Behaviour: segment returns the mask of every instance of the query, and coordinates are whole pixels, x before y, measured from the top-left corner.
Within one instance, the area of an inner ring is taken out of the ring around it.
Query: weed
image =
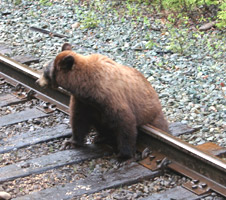
[[[148,34],[146,36],[146,40],[148,41],[145,46],[146,46],[147,49],[151,49],[155,46],[157,46],[157,44],[152,40]]]
[[[143,21],[143,22],[146,26],[150,26],[150,22],[147,16],[144,16]]]
[[[32,11],[29,11],[29,15],[33,17],[37,17],[37,16],[34,11],[30,10]]]
[[[40,0],[39,3],[44,6],[51,6],[53,4],[48,0]]]
[[[88,13],[83,15],[83,19],[81,20],[82,28],[83,29],[95,28],[99,25],[100,21],[94,11],[89,11]]]
[[[73,170],[76,174],[78,169],[77,167],[78,166],[75,166],[74,165]]]
[[[18,5],[22,3],[22,0],[14,0],[14,5]]]
[[[220,10],[218,13],[217,17],[218,19],[218,23],[216,24],[218,28],[225,28],[226,26],[226,2],[225,2],[219,6]]]
[[[135,16],[138,12],[138,7],[137,9],[138,5],[138,4],[133,5],[127,1],[126,4],[126,6],[128,10],[128,15],[131,16]]]
[[[184,54],[187,48],[188,49],[190,46],[188,41],[189,39],[188,34],[188,30],[186,29],[180,29],[172,28],[167,30],[169,30],[170,37],[169,42],[169,50],[171,50],[176,53]]]
[[[105,11],[104,7],[105,8],[104,4],[105,6],[105,0],[98,0],[94,2],[96,3],[94,5],[97,11],[98,10],[100,12],[104,12]]]
[[[54,151],[54,147],[52,146],[53,145],[49,146],[49,152],[53,152]]]
[[[93,159],[92,161],[90,161],[89,166],[90,174],[95,168],[95,161]]]

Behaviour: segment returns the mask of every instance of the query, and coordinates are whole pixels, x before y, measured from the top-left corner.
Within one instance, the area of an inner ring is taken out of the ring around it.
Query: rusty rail
[[[219,158],[215,156],[206,153],[200,150],[194,146],[189,144],[162,131],[157,129],[150,125],[145,125],[140,128],[141,132],[146,134],[141,134],[139,140],[141,144],[146,146],[150,146],[152,150],[160,152],[166,156],[171,162],[167,167],[168,167],[189,177],[193,180],[194,184],[190,186],[197,190],[195,187],[203,184],[203,193],[208,192],[210,188],[220,194],[226,197],[226,163]],[[200,182],[200,184],[197,183]]]
[[[36,80],[40,77],[40,73],[37,72],[28,67],[10,59],[0,54],[0,77],[5,79],[6,81],[15,86],[20,85],[24,87],[37,98],[38,98],[46,102],[56,105],[58,109],[66,113],[68,113],[69,98],[70,98],[68,93],[64,90],[59,88],[58,90],[53,90],[49,88],[43,89],[36,84]]]
[[[193,179],[193,183],[190,188],[197,189],[197,180],[194,179],[198,177],[198,181],[202,182],[202,186],[205,191],[209,191],[210,188],[220,194],[226,197],[226,163],[217,157],[206,153],[193,146],[186,143],[149,125],[141,126],[138,141],[138,145],[151,147],[151,150],[163,153],[171,162],[169,165],[167,162],[167,167],[177,171]],[[6,57],[0,54],[0,77],[9,82],[15,86],[19,84],[26,88],[34,93],[33,95],[38,98],[55,105],[60,110],[68,114],[69,94],[62,89],[54,90],[48,88],[44,90],[35,83],[38,78],[41,75],[37,72]]]

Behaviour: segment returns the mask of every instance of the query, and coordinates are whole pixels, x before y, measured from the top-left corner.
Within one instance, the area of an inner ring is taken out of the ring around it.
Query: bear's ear
[[[64,43],[62,47],[61,51],[70,50],[72,50],[72,47],[70,43]]]
[[[60,69],[71,70],[75,62],[74,57],[70,55],[66,56],[59,62],[59,65]]]

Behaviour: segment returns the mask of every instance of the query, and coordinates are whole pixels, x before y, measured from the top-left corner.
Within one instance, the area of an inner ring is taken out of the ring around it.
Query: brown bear
[[[157,93],[143,75],[135,69],[117,63],[106,56],[95,54],[84,56],[76,53],[71,50],[71,45],[67,43],[62,46],[62,52],[57,55],[54,61],[50,63],[38,81],[41,86],[51,85],[55,87],[59,86],[65,89],[71,93],[70,108],[70,119],[73,135],[70,144],[79,145],[83,145],[85,138],[93,126],[99,135],[117,144],[118,153],[120,158],[132,158],[135,152],[137,133],[137,128],[148,123],[168,133],[168,123],[164,117],[159,99]]]

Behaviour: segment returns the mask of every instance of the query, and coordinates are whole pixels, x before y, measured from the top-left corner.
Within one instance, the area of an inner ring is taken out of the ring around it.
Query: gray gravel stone
[[[135,68],[141,71],[150,82],[159,94],[160,100],[162,103],[164,113],[170,122],[175,122],[179,121],[185,123],[194,128],[200,128],[195,133],[178,136],[182,139],[192,144],[197,145],[209,141],[215,142],[222,146],[226,147],[226,91],[225,82],[226,66],[225,31],[211,30],[203,34],[198,36],[196,42],[191,45],[187,44],[186,54],[182,55],[180,53],[172,51],[167,53],[170,43],[171,36],[169,32],[165,30],[159,19],[150,19],[151,27],[161,27],[161,30],[150,30],[149,26],[143,23],[143,19],[137,21],[126,14],[122,16],[114,7],[123,4],[123,2],[106,1],[103,5],[98,5],[103,9],[96,10],[93,18],[93,22],[97,22],[97,26],[93,28],[84,28],[90,19],[89,15],[91,6],[80,5],[75,3],[75,1],[51,1],[53,5],[49,6],[40,4],[41,1],[24,1],[18,6],[12,2],[14,1],[2,0],[0,6],[0,44],[5,44],[9,47],[1,52],[10,57],[24,55],[33,55],[40,58],[40,63],[34,63],[29,66],[37,70],[42,70],[45,63],[54,58],[56,54],[60,51],[61,45],[66,41],[72,43],[73,47],[76,52],[81,54],[100,53],[109,56],[118,62]],[[62,122],[68,125],[69,119],[59,113],[49,121],[48,119],[40,119],[39,124],[32,120],[25,124],[18,124],[11,128],[3,127],[0,131],[4,132],[3,137],[15,135],[18,129],[26,131],[36,130],[38,127],[53,126],[55,123]],[[31,25],[56,33],[67,36],[64,38],[60,38],[30,30]],[[0,109],[0,116],[23,110],[23,106],[13,106]],[[0,94],[11,91],[11,87],[7,85],[0,85]],[[162,190],[154,186],[160,183],[156,180],[154,185],[147,183],[150,192]],[[186,42],[193,41],[193,34],[198,32],[189,31]],[[103,165],[100,165],[100,169],[94,166],[92,174],[102,172]],[[131,195],[131,199],[140,197],[143,194],[137,189],[136,193]],[[146,45],[150,39],[156,44],[152,48],[148,49]],[[218,46],[214,51],[211,51],[208,45],[212,44]],[[167,186],[174,184],[171,181],[165,182]],[[6,11],[10,14],[3,15]],[[49,148],[46,144],[45,151]],[[21,158],[26,159],[26,157],[21,156]]]

